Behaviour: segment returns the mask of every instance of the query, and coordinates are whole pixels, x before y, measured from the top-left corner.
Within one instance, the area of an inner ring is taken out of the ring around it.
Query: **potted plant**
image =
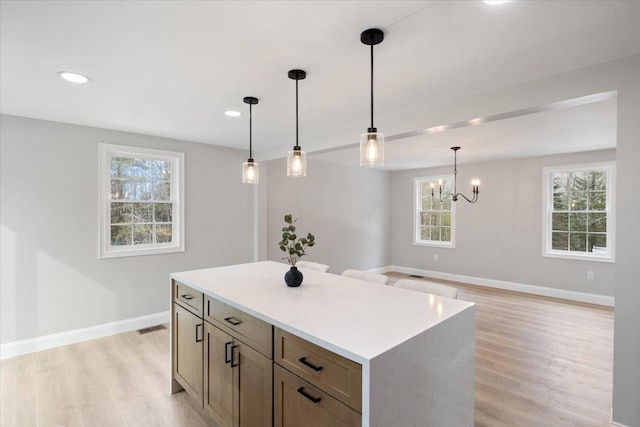
[[[284,218],[286,226],[282,228],[282,240],[278,243],[280,250],[287,254],[282,260],[286,259],[291,266],[290,270],[285,274],[285,283],[290,287],[297,287],[302,283],[303,277],[302,273],[297,269],[296,264],[301,257],[306,255],[306,249],[315,245],[315,237],[309,232],[306,237],[298,237],[296,233],[296,226],[294,225],[296,221],[291,214],[286,214]]]

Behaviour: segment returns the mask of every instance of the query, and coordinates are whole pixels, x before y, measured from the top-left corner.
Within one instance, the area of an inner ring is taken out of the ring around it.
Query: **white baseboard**
[[[5,359],[30,353],[49,349],[99,338],[148,327],[169,322],[170,318],[170,311],[166,311],[149,315],[107,323],[95,326],[63,332],[20,341],[11,342],[0,346],[0,359]]]
[[[453,281],[469,284],[519,292],[574,301],[613,307],[615,301],[614,297],[592,294],[547,287],[490,279],[426,270],[414,268],[391,265],[377,269],[384,273],[394,271],[406,274],[422,276],[426,278],[430,278]]]
[[[384,274],[393,271],[392,268],[392,266],[387,266],[383,267],[366,270],[366,272],[381,274]]]
[[[623,424],[617,423],[613,421],[610,421],[610,426],[615,427],[629,427]]]

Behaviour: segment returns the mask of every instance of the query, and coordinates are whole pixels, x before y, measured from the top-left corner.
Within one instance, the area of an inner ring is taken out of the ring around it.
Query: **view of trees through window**
[[[579,171],[558,171],[552,173],[553,185],[553,207],[551,215],[551,246],[553,250],[599,253],[607,253],[607,172],[604,168]]]
[[[173,220],[171,196],[171,161],[143,159],[113,156],[111,160],[110,174],[111,180],[110,203],[110,222],[111,246],[124,246],[146,244],[171,243],[173,238]]]
[[[424,178],[419,181],[417,186],[419,205],[418,210],[419,220],[417,241],[425,243],[433,242],[436,243],[446,243],[452,241],[452,201],[450,196],[452,183],[449,179],[442,179],[442,201],[441,199],[438,180]]]

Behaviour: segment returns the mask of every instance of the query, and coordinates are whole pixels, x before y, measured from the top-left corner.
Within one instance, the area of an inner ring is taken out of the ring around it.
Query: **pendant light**
[[[360,142],[360,165],[372,167],[384,165],[384,135],[378,132],[374,125],[374,104],[373,97],[374,93],[373,89],[374,81],[374,65],[373,46],[381,43],[384,39],[384,32],[379,29],[374,28],[368,29],[361,33],[361,42],[371,47],[370,53],[371,63],[371,88],[370,92],[371,96],[371,125],[366,132],[361,135]]]
[[[254,161],[252,154],[252,105],[257,105],[259,100],[257,98],[248,96],[243,98],[244,103],[249,104],[250,111],[249,124],[249,140],[250,144],[249,149],[249,159],[243,163],[242,174],[242,182],[250,184],[257,184],[259,181],[259,164]]]
[[[306,152],[302,151],[300,146],[298,144],[298,81],[306,78],[306,72],[298,69],[288,71],[288,77],[296,81],[296,144],[293,148],[293,150],[288,152],[287,161],[287,176],[298,177],[302,177],[306,176]]]

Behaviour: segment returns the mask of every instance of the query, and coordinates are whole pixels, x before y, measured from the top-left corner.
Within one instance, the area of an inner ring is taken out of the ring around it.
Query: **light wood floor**
[[[460,290],[460,299],[477,302],[476,343],[476,426],[489,427],[510,426],[609,426],[612,388],[613,309],[479,287],[455,284]],[[0,363],[0,423],[1,427],[20,426],[206,426],[209,421],[184,393],[169,395],[169,333],[167,329],[142,335],[132,332],[5,360]]]

